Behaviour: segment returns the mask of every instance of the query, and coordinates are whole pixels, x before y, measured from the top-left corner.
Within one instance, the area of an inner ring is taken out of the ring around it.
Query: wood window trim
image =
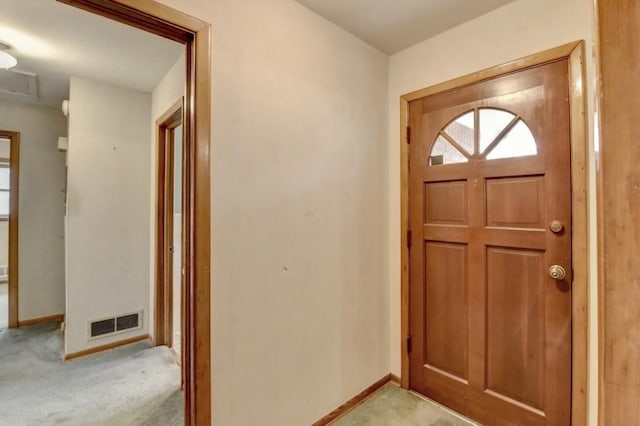
[[[588,248],[587,157],[587,126],[585,84],[586,78],[585,55],[585,42],[580,40],[493,67],[400,96],[400,195],[401,217],[400,230],[401,278],[401,386],[405,389],[409,389],[409,358],[407,343],[409,324],[409,255],[408,242],[409,218],[408,123],[408,104],[413,100],[483,81],[550,62],[568,59],[571,136],[572,192],[572,245],[573,267],[572,330],[572,426],[582,426],[587,424],[588,377],[588,311],[589,257]]]
[[[190,146],[185,161],[187,207],[183,213],[186,227],[184,256],[185,262],[184,280],[186,292],[184,319],[185,383],[185,425],[211,425],[211,321],[210,316],[211,266],[210,167],[211,132],[211,25],[153,0],[57,0],[59,1],[185,44],[187,65],[184,119],[184,143]]]
[[[8,159],[11,176],[10,187],[10,193],[13,194],[10,199],[10,213],[8,218],[9,226],[9,248],[8,252],[9,256],[8,263],[10,273],[8,278],[9,304],[8,308],[9,316],[8,324],[10,329],[19,327],[19,272],[18,264],[19,248],[19,168],[20,146],[20,133],[15,131],[10,131],[0,130],[0,138],[10,139],[10,158]],[[7,160],[3,158],[3,163]]]

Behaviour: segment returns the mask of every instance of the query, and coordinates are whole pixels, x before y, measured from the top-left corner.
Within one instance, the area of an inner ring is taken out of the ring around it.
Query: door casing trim
[[[572,245],[573,281],[572,286],[572,395],[571,420],[573,426],[587,425],[588,376],[588,325],[589,239],[588,214],[587,109],[585,91],[586,73],[584,40],[579,40],[538,53],[406,94],[400,97],[400,195],[401,213],[400,218],[401,288],[401,387],[409,390],[409,356],[407,345],[407,338],[409,334],[409,251],[407,241],[409,217],[408,122],[408,105],[411,101],[541,65],[545,63],[568,59],[568,64],[571,141]]]

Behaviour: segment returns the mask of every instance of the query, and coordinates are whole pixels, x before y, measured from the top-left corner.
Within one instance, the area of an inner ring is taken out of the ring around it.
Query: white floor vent
[[[92,339],[105,337],[135,330],[142,328],[142,311],[125,314],[113,317],[90,321],[88,325],[89,338]]]

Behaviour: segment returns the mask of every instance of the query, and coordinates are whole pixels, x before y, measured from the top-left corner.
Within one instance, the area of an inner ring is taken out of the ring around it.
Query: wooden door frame
[[[16,328],[20,326],[19,321],[19,271],[18,267],[19,247],[18,233],[19,231],[19,169],[20,133],[15,131],[8,131],[0,130],[0,137],[5,138],[10,140],[10,155],[9,160],[10,176],[10,212],[9,216],[8,261],[9,272],[8,283],[8,302],[9,328]]]
[[[171,347],[173,342],[173,256],[168,249],[170,245],[175,245],[173,238],[174,223],[173,218],[174,200],[173,193],[174,180],[167,177],[174,175],[173,161],[175,153],[172,140],[168,138],[168,133],[183,124],[183,107],[184,99],[181,98],[156,120],[156,141],[157,157],[156,180],[156,212],[155,257],[155,299],[154,344],[158,346],[163,345]],[[185,298],[183,285],[181,287],[181,301]],[[182,366],[184,364],[183,350],[180,352]],[[181,226],[184,233],[185,224],[183,219]],[[184,261],[181,260],[181,268],[184,268]],[[185,183],[184,175],[181,182]],[[185,248],[181,247],[181,254]]]
[[[211,264],[210,165],[211,135],[211,25],[153,0],[56,0],[184,44],[186,48],[186,81],[184,119],[184,141],[186,151],[184,176],[187,176],[184,196],[187,201],[183,213],[186,230],[184,237],[185,250],[183,254],[185,265],[184,278],[186,297],[184,301],[184,341],[185,363],[183,367],[185,376],[185,425],[211,425],[211,322],[210,318]]]
[[[411,101],[435,94],[462,87],[547,63],[564,59],[568,59],[571,141],[572,239],[573,284],[572,289],[572,426],[586,425],[587,419],[588,350],[588,259],[587,146],[587,129],[585,84],[586,78],[585,55],[585,42],[580,40],[474,73],[403,95],[400,99],[400,152],[401,164],[400,185],[401,221],[400,225],[401,239],[401,386],[405,389],[409,389],[409,355],[408,351],[409,321],[409,260],[408,237],[409,225],[408,114],[408,105]]]
[[[595,94],[598,129],[595,138],[599,141],[595,150],[598,238],[598,425],[637,424],[639,412],[638,401],[640,397],[638,343],[640,304],[638,293],[640,266],[637,253],[640,248],[640,225],[638,221],[640,207],[638,203],[640,171],[637,161],[640,150],[638,143],[640,101],[635,90],[638,86],[637,73],[640,62],[637,52],[639,37],[637,30],[640,20],[640,3],[627,1],[595,0],[596,21],[595,26],[596,39],[597,85]]]

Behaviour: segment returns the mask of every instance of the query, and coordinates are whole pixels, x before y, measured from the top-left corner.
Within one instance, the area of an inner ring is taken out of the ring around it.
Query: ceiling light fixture
[[[17,63],[17,59],[6,51],[12,48],[7,43],[0,42],[0,69],[8,69],[14,67]]]

